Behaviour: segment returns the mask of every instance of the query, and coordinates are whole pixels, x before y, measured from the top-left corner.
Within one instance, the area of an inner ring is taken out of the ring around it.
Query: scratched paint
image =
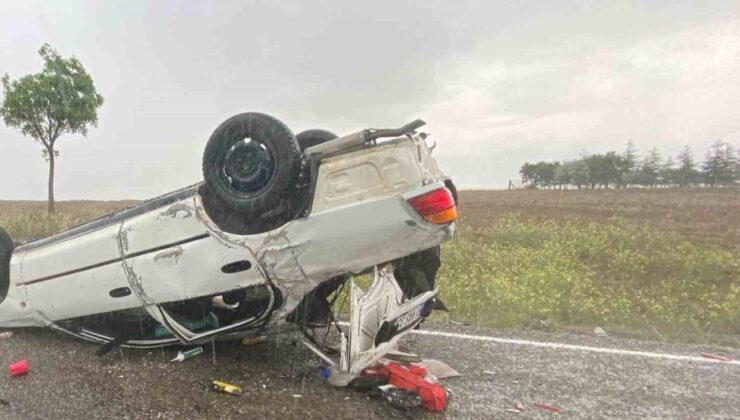
[[[160,252],[154,255],[153,259],[156,263],[156,261],[174,261],[175,264],[178,264],[179,258],[183,255],[184,251],[181,245],[173,248]]]
[[[179,218],[184,219],[188,218],[193,217],[194,213],[194,209],[189,205],[185,203],[176,203],[169,206],[165,210],[160,213],[158,219],[165,218]]]

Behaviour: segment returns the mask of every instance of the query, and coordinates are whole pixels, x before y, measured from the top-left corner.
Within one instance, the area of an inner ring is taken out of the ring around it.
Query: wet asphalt
[[[384,403],[344,388],[334,388],[318,379],[318,359],[298,342],[299,336],[287,332],[260,344],[244,345],[237,341],[215,343],[215,355],[209,344],[202,355],[181,363],[169,362],[178,349],[116,350],[101,358],[94,355],[99,346],[44,329],[14,330],[12,338],[0,339],[0,362],[5,367],[16,360],[27,359],[31,369],[27,376],[12,379],[5,372],[0,379],[0,418],[62,419],[83,417],[92,418],[388,418],[392,414]],[[740,364],[671,360],[548,348],[519,344],[507,344],[413,334],[404,339],[403,345],[422,356],[447,362],[464,376],[443,381],[451,392],[450,406],[445,414],[411,413],[414,418],[717,418],[740,418]],[[499,331],[472,327],[428,324],[425,328],[459,333],[699,356],[700,352],[710,352],[740,359],[740,349],[672,344],[587,334]],[[208,389],[213,378],[233,383],[245,389],[242,396],[223,395]],[[559,408],[560,415],[535,407],[535,402]],[[512,412],[518,401],[524,406],[524,412]]]

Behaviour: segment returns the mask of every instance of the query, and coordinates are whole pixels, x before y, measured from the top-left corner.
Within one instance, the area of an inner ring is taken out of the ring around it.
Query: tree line
[[[647,187],[686,186],[692,185],[713,186],[726,186],[740,184],[740,153],[729,143],[719,140],[709,148],[703,161],[699,163],[695,160],[691,149],[687,146],[679,152],[675,159],[669,156],[663,160],[655,147],[642,158],[637,153],[633,143],[629,142],[623,154],[612,151],[601,154],[587,154],[578,159],[549,162],[542,161],[535,163],[524,162],[519,171],[523,186],[531,188],[607,188],[611,187],[620,188],[635,186]]]

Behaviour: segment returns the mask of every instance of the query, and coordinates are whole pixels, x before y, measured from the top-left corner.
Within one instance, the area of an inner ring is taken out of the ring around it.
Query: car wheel
[[[300,154],[298,144],[292,132],[282,122],[268,115],[257,113],[243,113],[226,120],[212,134],[205,148],[203,159],[203,173],[205,181],[204,203],[207,211],[217,224],[229,222],[222,219],[224,215],[239,222],[239,233],[254,233],[270,230],[290,220],[292,206],[290,202],[298,175]]]
[[[14,243],[11,238],[4,229],[0,228],[0,303],[4,300],[8,293],[10,282],[10,262],[14,248]]]
[[[300,149],[302,152],[306,149],[313,146],[338,138],[337,135],[329,131],[321,129],[309,129],[311,130],[306,130],[298,134],[296,138],[299,144]]]

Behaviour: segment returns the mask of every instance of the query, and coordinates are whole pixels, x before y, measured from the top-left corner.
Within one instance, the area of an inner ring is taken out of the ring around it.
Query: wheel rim
[[[231,146],[225,153],[222,166],[225,179],[233,189],[239,192],[254,195],[264,190],[269,184],[275,174],[275,164],[273,156],[265,144],[253,138],[244,138]]]

